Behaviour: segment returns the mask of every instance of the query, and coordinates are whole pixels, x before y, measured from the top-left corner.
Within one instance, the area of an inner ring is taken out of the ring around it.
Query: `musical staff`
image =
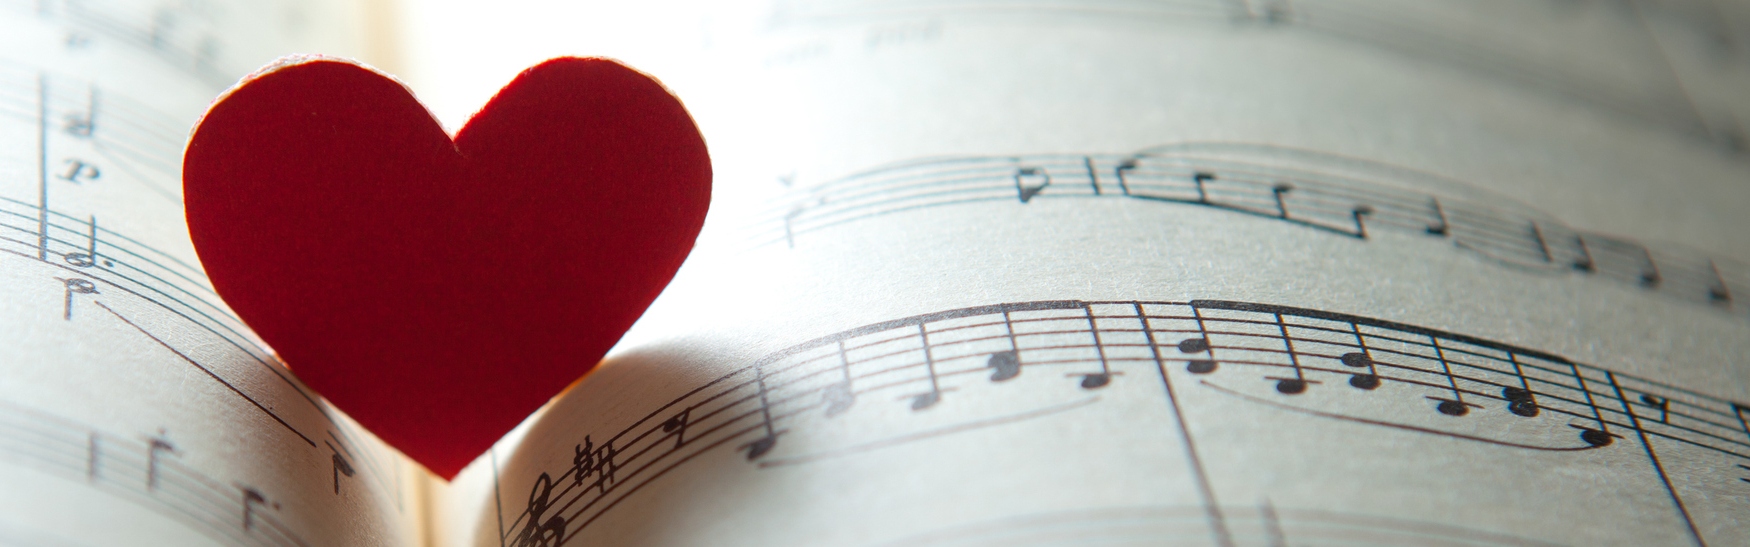
[[[1738,113],[1747,90],[1737,84],[1750,68],[1750,36],[1743,32],[1747,14],[1707,2],[1569,2],[1550,0],[1498,7],[1487,25],[1465,24],[1476,12],[1461,1],[1411,4],[1357,0],[1179,0],[1140,2],[1128,0],[1062,1],[988,1],[944,0],[932,2],[881,3],[854,1],[793,2],[780,4],[770,18],[777,27],[800,28],[905,19],[971,19],[1107,25],[1114,23],[1224,27],[1250,33],[1299,34],[1326,44],[1333,42],[1385,52],[1431,68],[1459,71],[1565,104],[1582,105],[1613,118],[1667,131],[1733,153],[1750,152],[1750,135]],[[1593,25],[1602,25],[1609,32],[1597,32]],[[1601,55],[1612,62],[1597,63]]]
[[[260,490],[253,487],[227,483],[207,475],[182,461],[183,452],[162,430],[146,436],[121,435],[97,430],[80,423],[0,402],[0,461],[46,473],[67,481],[69,488],[92,488],[161,514],[226,545],[297,546],[310,545],[276,515],[279,506]]]
[[[222,54],[226,52],[215,20],[224,8],[210,3],[166,2],[114,2],[98,0],[40,0],[32,2],[5,3],[9,11],[60,27],[65,37],[61,45],[70,50],[81,50],[104,44],[111,44],[158,59],[210,86],[222,87],[232,82],[241,72],[235,67],[222,67]]]
[[[580,464],[536,485],[531,496],[548,502],[505,517],[509,531],[544,518],[563,525],[562,545],[631,494],[679,466],[725,447],[739,447],[756,469],[794,465],[1047,414],[1095,400],[1077,400],[1077,393],[1122,382],[1124,370],[1182,374],[1195,381],[1179,386],[1315,417],[1445,439],[1552,453],[1615,449],[1626,434],[1688,446],[1727,458],[1750,459],[1750,405],[1577,362],[1546,352],[1439,330],[1352,315],[1266,304],[1210,300],[1182,302],[1065,300],[1010,303],[937,312],[868,325],[795,345],[698,387],[604,439],[619,448],[614,482],[585,482],[592,467]],[[968,397],[999,397],[1007,381],[1033,374],[1028,369],[1064,372],[1083,381],[1063,387],[1064,402],[1012,415],[967,415],[965,421],[945,424],[936,418],[962,409],[938,394],[958,389]],[[809,435],[862,415],[834,392],[847,392],[863,405],[902,405],[922,427],[886,438],[857,439],[844,446],[786,449],[777,436],[802,436],[797,446],[810,446]],[[1544,424],[1536,427],[1483,427],[1492,420]],[[686,441],[674,441],[676,416],[684,417]]]
[[[1024,206],[1046,199],[1126,199],[1149,203],[1198,206],[1281,222],[1364,241],[1376,238],[1382,232],[1415,236],[1474,252],[1519,269],[1603,279],[1683,301],[1704,305],[1750,320],[1750,304],[1732,299],[1750,287],[1750,265],[1674,245],[1655,249],[1630,239],[1575,230],[1538,211],[1497,198],[1433,195],[1376,182],[1382,180],[1431,179],[1434,184],[1461,189],[1463,185],[1380,164],[1304,151],[1252,145],[1195,143],[1158,147],[1133,154],[1065,155],[942,158],[897,164],[830,181],[796,193],[761,218],[769,219],[754,227],[754,243],[795,246],[810,232],[912,210],[968,204],[1009,202]],[[1116,191],[1101,191],[1101,178],[1118,182]],[[1295,158],[1294,167],[1260,158]]]
[[[38,126],[38,169],[45,194],[49,182],[87,186],[121,177],[121,183],[137,184],[170,203],[180,205],[180,166],[182,147],[187,135],[188,123],[165,116],[145,105],[116,94],[104,93],[89,82],[39,71],[11,63],[0,63],[0,119]]]

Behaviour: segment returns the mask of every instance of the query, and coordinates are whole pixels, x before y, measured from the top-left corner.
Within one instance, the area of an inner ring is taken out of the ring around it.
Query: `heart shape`
[[[200,259],[218,293],[305,383],[389,443],[446,480],[600,360],[670,281],[693,246],[709,206],[712,173],[705,144],[684,106],[656,80],[608,59],[558,58],[527,69],[490,100],[452,139],[402,84],[369,68],[334,58],[286,58],[251,76],[216,100],[190,137],[183,170],[187,222]]]

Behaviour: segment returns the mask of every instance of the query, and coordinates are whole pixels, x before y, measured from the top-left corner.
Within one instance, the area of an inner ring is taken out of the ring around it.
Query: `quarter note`
[[[1136,158],[1125,158],[1115,169],[1115,175],[1119,182],[1122,195],[1130,196],[1130,190],[1128,186],[1127,174],[1135,170],[1138,166],[1138,162]]]
[[[1640,246],[1641,253],[1644,260],[1643,268],[1640,276],[1641,284],[1646,287],[1655,287],[1662,282],[1662,276],[1660,272],[1653,256],[1648,248],[1644,246]]]
[[[1091,156],[1084,156],[1084,164],[1089,180],[1090,185],[1093,195],[1097,196],[1102,194],[1097,173]]]
[[[254,522],[254,514],[257,507],[262,506],[266,504],[265,496],[256,488],[243,486],[239,486],[242,496],[243,503],[242,526],[245,531],[252,530]]]
[[[1287,219],[1289,215],[1285,205],[1284,195],[1294,189],[1294,186],[1285,182],[1281,182],[1272,187],[1272,193],[1278,212],[1278,218]]]
[[[928,408],[939,402],[942,391],[939,384],[939,380],[933,359],[932,351],[924,325],[920,322],[917,326],[919,339],[924,353],[925,364],[929,382],[930,391],[912,396],[910,406],[912,410],[916,411]]]
[[[1572,265],[1575,270],[1590,273],[1594,271],[1596,267],[1595,262],[1584,238],[1582,234],[1575,234],[1575,241],[1576,247],[1580,255]]]
[[[1018,377],[1021,372],[1018,344],[1015,337],[1010,311],[1004,310],[1002,313],[1006,335],[1011,347],[1009,351],[997,352],[990,355],[987,361],[987,367],[993,370],[989,380],[996,382],[1006,381]]]
[[[1027,203],[1051,184],[1051,176],[1042,169],[1037,167],[1019,167],[1013,176],[1018,199],[1022,203]],[[1028,184],[1028,180],[1039,179],[1037,184]]]
[[[1708,291],[1709,299],[1717,303],[1728,304],[1732,301],[1731,294],[1723,276],[1720,271],[1716,263],[1712,259],[1708,259],[1708,265],[1710,270],[1713,275]]]
[[[1456,378],[1453,374],[1449,363],[1444,354],[1444,350],[1440,345],[1438,337],[1430,335],[1429,340],[1443,369],[1442,373],[1449,383],[1453,399],[1447,399],[1431,396],[1427,398],[1440,402],[1436,406],[1437,411],[1448,416],[1463,416],[1468,414],[1469,409],[1475,405],[1464,402],[1462,392],[1456,384]]]
[[[1449,234],[1450,228],[1447,217],[1438,197],[1433,197],[1430,201],[1435,222],[1426,226],[1426,232],[1431,235],[1441,236],[1445,236]]]
[[[157,435],[149,438],[147,474],[147,487],[148,491],[156,490],[158,485],[160,476],[159,469],[161,454],[177,455],[176,447],[167,438],[165,430],[161,429]]]
[[[762,366],[754,365],[760,407],[759,411],[764,431],[764,436],[741,446],[747,450],[747,459],[751,461],[757,459],[770,451],[776,446],[780,432],[776,431],[772,419],[768,389],[764,378]]]
[[[88,446],[87,477],[88,481],[95,482],[99,476],[100,462],[100,435],[95,431],[88,433]]]
[[[1086,314],[1090,333],[1093,339],[1093,346],[1098,355],[1101,371],[1097,373],[1089,373],[1081,374],[1082,379],[1079,386],[1085,389],[1095,389],[1103,387],[1109,384],[1113,374],[1110,369],[1104,346],[1101,340],[1100,331],[1090,306],[1084,305],[1083,309]]]
[[[1356,231],[1354,236],[1360,239],[1367,239],[1367,234],[1363,218],[1374,213],[1374,209],[1370,206],[1364,204],[1355,206],[1351,212]]]
[[[844,343],[842,339],[837,342],[839,356],[841,361],[842,381],[826,386],[823,390],[823,401],[826,406],[826,415],[830,417],[840,414],[851,408],[855,401],[855,394],[853,390],[852,379]]]
[[[1216,175],[1208,172],[1199,171],[1193,173],[1193,181],[1198,194],[1198,202],[1204,204],[1210,203],[1207,192],[1206,182],[1216,180]]]
[[[1277,381],[1276,389],[1280,394],[1293,395],[1305,392],[1310,382],[1304,378],[1304,373],[1298,361],[1298,354],[1294,347],[1292,338],[1286,327],[1285,321],[1280,313],[1275,313],[1275,318],[1286,353],[1290,360],[1291,367],[1294,372],[1294,378],[1272,377],[1265,378]]]

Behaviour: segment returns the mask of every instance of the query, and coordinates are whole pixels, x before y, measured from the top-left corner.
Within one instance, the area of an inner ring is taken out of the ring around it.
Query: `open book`
[[[0,18],[0,545],[616,545],[1750,545],[1750,198],[1750,5],[1714,0],[1399,2],[1364,0],[786,0],[765,4],[586,5],[139,0],[4,0]],[[449,482],[433,478],[313,394],[214,295],[187,240],[177,171],[188,130],[218,91],[276,56],[303,51],[356,56],[403,77],[451,129],[522,68],[554,55],[610,55],[661,78],[688,104],[713,150],[716,202],[692,259],[605,361]]]

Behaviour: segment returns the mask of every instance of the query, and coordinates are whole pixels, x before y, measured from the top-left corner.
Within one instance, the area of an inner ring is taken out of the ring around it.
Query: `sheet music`
[[[502,46],[503,61],[453,56],[441,40],[463,21],[541,35],[570,29],[576,54],[615,54],[659,75],[690,105],[713,147],[718,201],[694,259],[606,363],[459,477],[438,513],[450,542],[477,545],[1443,545],[1735,545],[1750,542],[1750,395],[1746,207],[1750,205],[1750,161],[1743,148],[1750,49],[1745,6],[1721,1],[1405,3],[1360,1],[859,2],[817,0],[734,7],[666,5],[593,18],[590,6],[547,17],[439,6],[418,16],[428,38],[411,42],[414,87],[453,125],[490,92],[467,77],[511,73],[540,47]],[[644,38],[621,47],[597,47],[596,28]]]
[[[422,472],[321,400],[294,378],[222,303],[202,274],[182,220],[179,171],[184,140],[209,101],[241,76],[282,54],[304,50],[356,55],[360,21],[346,4],[322,2],[68,1],[0,2],[0,192],[0,415],[0,543],[27,545],[290,545],[415,544],[421,540]]]

